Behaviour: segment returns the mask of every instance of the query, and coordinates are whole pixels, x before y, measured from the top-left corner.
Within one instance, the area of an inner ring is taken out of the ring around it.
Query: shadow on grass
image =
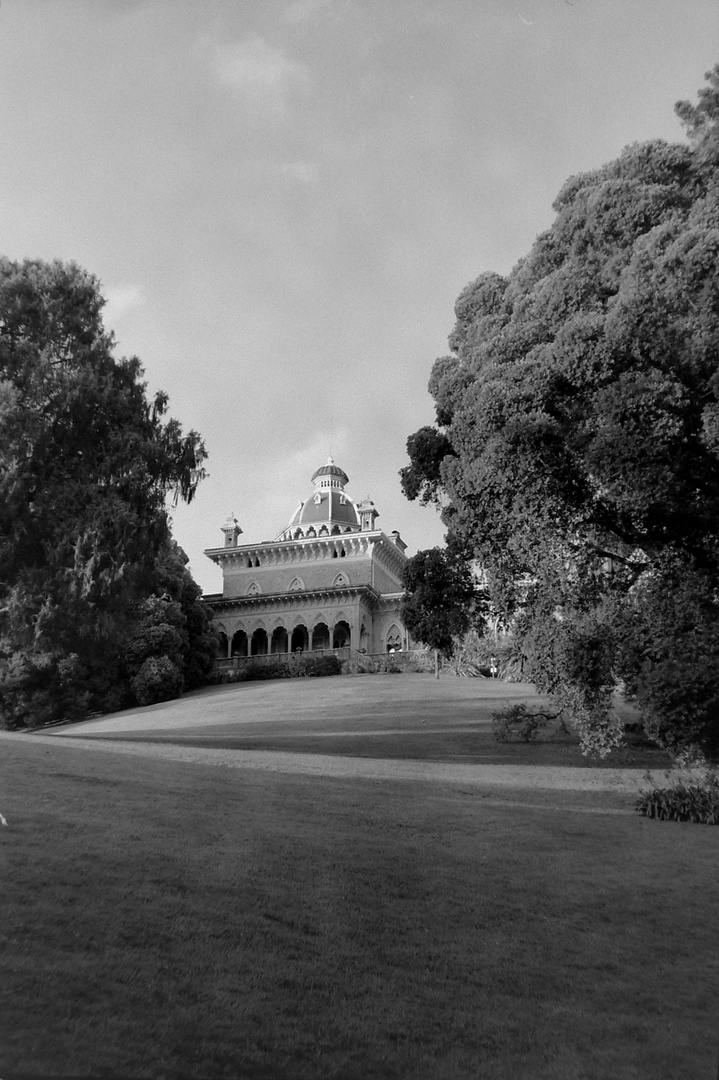
[[[0,833],[4,852],[0,1075],[231,1078],[485,1078],[694,1080],[715,1070],[719,933],[714,916],[718,830],[657,825],[627,814],[566,812],[570,807],[621,810],[628,804],[614,795],[549,794],[503,800],[436,784],[317,780],[96,754],[63,743],[51,748],[28,741],[4,745],[3,811],[9,823]]]

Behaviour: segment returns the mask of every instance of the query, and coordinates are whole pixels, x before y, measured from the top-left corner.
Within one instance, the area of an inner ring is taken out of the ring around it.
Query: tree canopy
[[[115,359],[113,336],[104,330],[101,317],[103,301],[97,280],[75,265],[29,261],[19,264],[3,258],[0,262],[0,709],[4,723],[15,726],[129,703],[131,681],[151,654],[168,656],[177,670],[176,687],[197,677],[191,655],[197,642],[202,654],[210,647],[206,614],[197,611],[199,593],[186,568],[186,558],[172,542],[166,506],[167,495],[190,501],[204,473],[205,448],[196,431],[184,435],[178,422],[167,416],[167,396],[161,392],[148,400],[139,359]],[[172,648],[159,654],[137,645],[144,623],[157,616],[157,605],[164,605],[177,634]]]
[[[719,66],[714,68],[695,105],[681,102],[676,109],[689,134],[689,145],[655,141],[629,146],[614,162],[567,180],[554,205],[557,219],[507,277],[484,272],[459,295],[449,355],[436,361],[429,385],[437,407],[437,426],[410,437],[410,464],[402,475],[406,495],[440,503],[450,534],[468,546],[488,570],[496,598],[516,621],[536,686],[553,693],[575,716],[586,748],[606,752],[620,737],[609,696],[619,680],[642,708],[651,733],[675,750],[699,747],[712,758],[719,756],[719,699],[711,673],[719,660],[719,172]],[[518,595],[512,584],[523,574],[534,579],[529,594]]]

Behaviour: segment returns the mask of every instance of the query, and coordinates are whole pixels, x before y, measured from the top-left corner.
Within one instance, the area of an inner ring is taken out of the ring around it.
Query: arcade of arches
[[[324,622],[318,622],[310,627],[302,623],[295,624],[290,631],[284,626],[276,626],[270,633],[263,627],[256,628],[250,635],[243,629],[236,630],[231,639],[221,630],[221,636],[229,656],[245,657],[259,655],[295,653],[319,650],[340,649],[349,647],[351,642],[351,629],[346,621],[338,621],[332,629]]]

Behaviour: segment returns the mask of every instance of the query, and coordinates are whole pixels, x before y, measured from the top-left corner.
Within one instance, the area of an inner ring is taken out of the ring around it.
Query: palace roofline
[[[404,554],[391,537],[382,530],[364,531],[354,530],[349,532],[324,536],[306,537],[296,539],[276,540],[268,540],[252,544],[225,546],[205,549],[204,554],[211,558],[216,555],[239,553],[249,554],[251,552],[277,548],[284,550],[315,544],[326,545],[345,542],[360,541],[367,538],[382,539],[391,544],[393,549]]]
[[[216,609],[234,607],[246,608],[279,604],[297,606],[322,598],[326,600],[345,601],[353,596],[360,595],[367,597],[376,605],[387,599],[389,594],[382,595],[369,584],[359,584],[357,585],[320,587],[276,593],[255,593],[250,595],[227,597],[220,595],[204,596],[203,599]],[[405,594],[392,594],[395,599]]]
[[[354,532],[327,536],[277,541],[264,541],[258,544],[250,544],[212,548],[204,551],[205,555],[220,566],[245,559],[266,559],[266,566],[299,561],[307,561],[311,558],[330,558],[332,550],[338,555],[343,549],[348,556],[366,553],[372,548],[386,558],[388,563],[399,570],[407,561],[407,555],[382,529],[369,532]]]

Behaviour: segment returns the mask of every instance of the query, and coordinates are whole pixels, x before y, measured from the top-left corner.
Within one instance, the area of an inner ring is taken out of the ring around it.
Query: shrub
[[[340,659],[336,656],[332,654],[331,655],[316,657],[308,657],[304,662],[304,670],[298,673],[306,676],[315,677],[329,676],[340,674],[342,666]]]
[[[653,786],[641,792],[635,804],[635,809],[645,816],[664,821],[689,822],[719,825],[719,776],[716,769],[707,769],[704,776],[699,778],[693,777],[686,780],[680,775],[672,778],[670,773],[664,774],[670,782],[664,787]],[[651,775],[647,774],[646,779],[652,783]]]
[[[333,654],[322,656],[305,656],[301,654],[291,654],[283,658],[272,660],[259,659],[246,661],[236,668],[224,669],[217,671],[211,681],[215,684],[223,684],[250,681],[300,677],[318,677],[336,675],[342,673],[342,663],[338,657]]]
[[[175,698],[182,693],[184,683],[182,674],[174,663],[166,656],[148,658],[143,664],[136,676],[131,681],[131,686],[138,703],[143,706]]]
[[[455,639],[452,656],[444,662],[449,672],[459,676],[488,678],[492,676],[492,661],[496,669],[496,677],[504,681],[513,682],[522,681],[523,657],[512,633],[494,634],[490,636],[481,636],[476,630],[470,630],[464,637]]]

